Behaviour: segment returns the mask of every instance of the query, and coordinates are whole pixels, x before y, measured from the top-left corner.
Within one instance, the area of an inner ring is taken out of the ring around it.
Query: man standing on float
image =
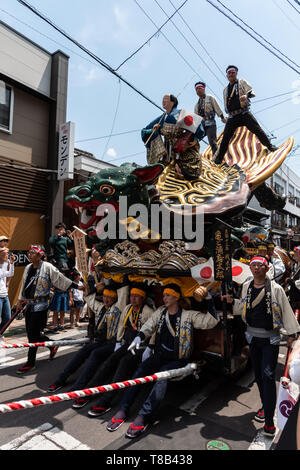
[[[227,67],[226,72],[229,82],[228,86],[224,89],[224,99],[225,111],[229,116],[225,126],[222,140],[219,149],[216,153],[214,162],[217,164],[221,164],[226,153],[231,139],[233,136],[237,128],[244,126],[248,128],[250,132],[256,135],[262,144],[271,152],[276,151],[278,148],[271,143],[268,137],[250,111],[250,99],[256,96],[250,84],[245,79],[237,79],[238,67],[231,65]]]
[[[197,95],[199,99],[195,106],[194,111],[196,114],[200,115],[203,119],[205,133],[207,137],[213,153],[214,155],[218,149],[217,140],[217,129],[215,117],[216,113],[222,122],[226,124],[227,120],[224,116],[219,104],[215,97],[206,93],[206,84],[203,82],[197,82],[195,85],[195,90]]]

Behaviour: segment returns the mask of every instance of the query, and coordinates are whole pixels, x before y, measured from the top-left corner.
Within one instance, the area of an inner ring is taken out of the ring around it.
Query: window
[[[286,181],[282,178],[279,175],[275,174],[274,183],[274,188],[275,192],[282,196],[284,195],[285,197],[287,194],[286,185]]]
[[[272,223],[276,226],[281,228],[285,228],[287,225],[287,217],[286,215],[275,211],[273,214],[272,219]]]
[[[296,203],[297,207],[300,207],[300,193],[297,189],[296,191]]]
[[[289,185],[288,186],[288,200],[291,204],[295,204],[295,197],[294,195],[295,191],[293,186]]]
[[[0,130],[5,132],[12,133],[13,111],[14,97],[13,88],[6,84],[2,81],[0,81]]]

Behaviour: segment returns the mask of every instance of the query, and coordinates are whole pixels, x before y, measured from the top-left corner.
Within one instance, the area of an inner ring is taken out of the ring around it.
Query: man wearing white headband
[[[218,148],[217,141],[217,130],[215,117],[216,113],[221,119],[223,123],[226,123],[227,121],[216,98],[213,96],[206,93],[206,84],[200,81],[195,84],[195,90],[197,95],[199,99],[194,108],[194,112],[199,115],[203,118],[203,126],[210,145],[212,150],[213,154],[215,154]]]
[[[262,406],[254,417],[255,421],[264,422],[264,434],[273,438],[276,431],[274,424],[274,415],[276,404],[276,386],[275,375],[280,343],[280,328],[284,328],[289,336],[287,346],[291,345],[300,331],[299,325],[283,289],[280,285],[266,276],[269,268],[268,260],[262,256],[254,256],[250,262],[250,268],[254,279],[244,282],[240,299],[234,299],[228,294],[224,297],[230,304],[234,301],[232,314],[241,316],[247,326],[246,337],[250,347],[250,354],[256,380],[262,402]]]
[[[226,72],[229,83],[223,92],[225,109],[229,116],[225,127],[221,143],[215,159],[215,164],[221,164],[226,153],[231,139],[233,136],[237,128],[244,126],[248,128],[250,132],[256,135],[262,144],[271,152],[277,150],[277,147],[272,144],[268,137],[250,111],[250,99],[256,96],[250,84],[245,79],[237,79],[238,69],[235,65],[231,65],[227,67]]]
[[[26,266],[23,276],[21,288],[19,296],[18,309],[26,303],[25,322],[28,339],[30,343],[44,342],[50,340],[42,332],[47,319],[47,314],[49,303],[50,290],[52,286],[66,292],[70,287],[84,290],[83,286],[79,286],[66,277],[55,267],[50,263],[43,260],[46,251],[42,245],[34,244],[29,247],[28,256],[30,264]],[[28,354],[27,363],[16,371],[19,374],[25,374],[35,368],[37,348],[28,348]],[[50,359],[53,359],[57,351],[58,346],[50,347]]]

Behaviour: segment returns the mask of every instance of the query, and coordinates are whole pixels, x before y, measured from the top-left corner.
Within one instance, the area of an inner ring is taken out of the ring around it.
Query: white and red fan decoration
[[[196,114],[185,110],[181,110],[177,121],[177,124],[179,127],[189,131],[195,134],[199,126],[203,120],[203,118]]]
[[[210,258],[207,262],[197,265],[191,268],[191,273],[193,278],[200,284],[205,282],[214,280],[214,267],[213,258]],[[239,284],[245,283],[246,279],[252,276],[252,274],[248,265],[237,261],[232,259],[232,280]]]

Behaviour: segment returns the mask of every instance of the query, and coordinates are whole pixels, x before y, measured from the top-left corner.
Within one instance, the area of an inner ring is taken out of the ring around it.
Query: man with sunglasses
[[[226,72],[229,83],[223,92],[225,109],[229,116],[225,126],[222,140],[219,148],[215,155],[214,163],[221,164],[226,153],[231,139],[238,127],[248,127],[249,131],[256,135],[260,142],[271,152],[277,151],[277,147],[273,145],[266,134],[250,111],[250,99],[256,96],[251,86],[246,80],[237,78],[238,68],[233,65],[229,65],[226,70]]]
[[[42,332],[47,316],[49,295],[52,286],[65,291],[72,287],[83,291],[84,286],[79,286],[66,277],[53,265],[43,260],[45,256],[45,250],[43,246],[36,244],[29,247],[28,256],[30,263],[25,269],[20,290],[18,308],[26,301],[25,324],[29,343],[45,342],[50,340]],[[27,363],[16,371],[19,374],[23,374],[28,372],[35,368],[37,348],[28,348],[28,354]],[[58,346],[50,347],[50,359],[53,359],[57,351]]]

